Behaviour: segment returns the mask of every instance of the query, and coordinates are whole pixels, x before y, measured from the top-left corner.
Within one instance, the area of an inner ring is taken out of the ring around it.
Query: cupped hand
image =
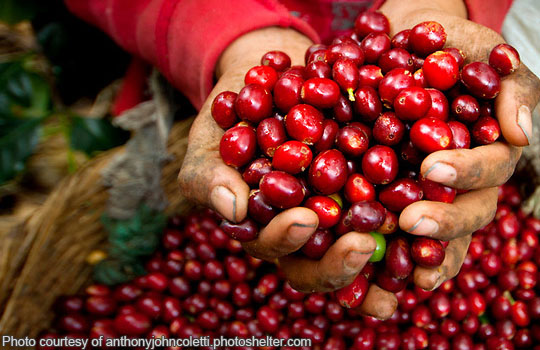
[[[211,114],[211,105],[215,96],[223,91],[239,91],[244,85],[244,76],[248,69],[259,64],[260,57],[269,50],[280,50],[285,52],[292,58],[292,64],[303,64],[304,51],[313,43],[304,36],[291,29],[273,28],[266,28],[246,34],[229,46],[220,59],[217,68],[218,82],[202,107],[190,131],[187,153],[179,177],[180,188],[185,196],[201,204],[212,207],[228,220],[236,222],[243,220],[247,214],[248,198],[250,189],[238,171],[222,162],[219,152],[219,144],[223,131],[213,120]],[[351,232],[339,238],[320,260],[316,261],[291,254],[301,248],[315,231],[318,225],[318,217],[312,210],[298,207],[286,210],[274,217],[269,224],[261,229],[257,238],[253,241],[242,244],[245,250],[253,256],[277,263],[293,287],[303,292],[324,291],[331,291],[345,286],[351,283],[367,262],[376,246],[374,239],[368,234]],[[365,301],[360,308],[363,313],[383,319],[390,317],[398,304],[394,295],[373,285],[368,291]]]
[[[503,139],[492,144],[471,149],[440,151],[431,154],[421,163],[421,174],[428,179],[457,189],[470,190],[466,193],[458,195],[452,204],[427,201],[416,202],[404,209],[399,218],[400,227],[409,233],[450,241],[443,264],[439,267],[430,269],[419,267],[414,271],[414,279],[416,284],[425,289],[432,290],[458,273],[467,251],[473,232],[490,222],[494,216],[497,204],[497,187],[507,181],[513,173],[517,162],[521,154],[521,147],[529,145],[532,134],[532,122],[531,115],[540,98],[540,80],[522,63],[516,72],[502,78],[500,94],[496,97],[494,113],[501,127]],[[487,62],[492,48],[505,40],[492,30],[467,20],[459,15],[449,15],[447,11],[428,9],[409,12],[394,1],[388,1],[382,9],[389,16],[393,34],[425,21],[436,21],[442,24],[447,34],[447,41],[445,47],[455,47],[460,49],[467,55],[465,64],[476,61]],[[451,6],[449,1],[443,6]]]

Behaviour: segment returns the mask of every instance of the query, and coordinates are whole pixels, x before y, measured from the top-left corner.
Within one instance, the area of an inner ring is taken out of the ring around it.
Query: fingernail
[[[455,168],[445,163],[437,162],[428,169],[424,175],[424,177],[432,181],[443,183],[451,183],[456,179],[457,175]]]
[[[532,122],[531,113],[528,107],[524,105],[523,105],[519,108],[518,112],[517,121],[518,126],[519,126],[527,139],[527,144],[530,144],[530,136],[532,133]]]
[[[225,187],[221,186],[216,186],[211,193],[210,200],[213,207],[217,211],[226,218],[231,221],[236,222],[236,198],[235,194]]]
[[[343,263],[346,272],[353,273],[357,273],[368,261],[372,254],[372,251],[366,252],[354,251],[350,251],[346,256]]]
[[[440,287],[443,282],[442,278],[440,277],[443,277],[439,275],[439,279],[438,277],[436,284],[435,282],[435,288],[434,286],[432,290],[431,288],[432,291]]]
[[[432,291],[436,289],[441,285],[443,281],[441,277],[443,277],[439,274],[438,273],[437,279],[434,286],[430,291]]]
[[[288,233],[287,237],[289,242],[295,245],[306,242],[316,229],[317,224],[312,224],[294,223],[289,226]]]
[[[409,230],[408,228],[407,232],[412,233],[418,235],[432,235],[438,232],[439,228],[439,227],[438,223],[434,220],[430,218],[422,216]]]

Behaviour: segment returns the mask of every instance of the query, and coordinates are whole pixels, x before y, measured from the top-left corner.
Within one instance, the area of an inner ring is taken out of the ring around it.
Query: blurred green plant
[[[112,125],[108,119],[88,118],[73,116],[70,119],[69,131],[70,139],[70,145],[72,149],[78,150],[83,152],[90,156],[96,155],[96,152],[103,151],[115,147],[121,144],[125,141],[127,136],[126,132]]]
[[[48,119],[57,118],[54,122],[61,127],[54,129],[63,133],[68,138],[71,149],[81,151],[90,156],[124,143],[128,137],[126,132],[112,125],[109,118],[91,118],[78,116],[58,102],[53,102],[52,96],[54,88],[46,77],[34,68],[36,54],[26,53],[12,60],[0,63],[0,185],[11,180],[24,170],[26,161],[33,153],[43,135],[44,124]]]
[[[15,61],[0,63],[0,184],[10,180],[23,170],[26,159],[32,154],[40,139],[42,128],[42,123],[51,113],[51,98],[49,85],[45,79],[27,68],[28,55]]]
[[[27,0],[23,1],[17,0],[2,0],[2,4],[0,7],[0,21],[4,22],[11,25],[16,24],[24,20],[29,20],[33,18],[37,13],[38,9],[38,0]]]
[[[36,35],[39,47],[31,51],[21,52],[0,57],[0,185],[12,180],[24,171],[26,161],[34,152],[41,139],[56,133],[63,133],[69,143],[68,160],[71,170],[75,170],[71,160],[74,150],[81,151],[91,157],[100,152],[124,143],[127,139],[128,133],[112,125],[109,117],[105,118],[91,118],[78,115],[64,106],[57,92],[58,73],[62,70],[56,65],[52,64],[50,60],[58,57],[62,53],[65,42],[63,34],[66,29],[54,22],[43,27]],[[0,8],[0,21],[11,25],[23,20],[31,19],[38,9],[34,1],[25,2],[5,0]]]

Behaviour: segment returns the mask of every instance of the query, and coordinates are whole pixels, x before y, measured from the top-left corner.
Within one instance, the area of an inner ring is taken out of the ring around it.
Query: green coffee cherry
[[[336,201],[340,207],[341,208],[343,208],[343,201],[341,197],[338,193],[335,193],[328,196],[329,197]]]
[[[382,260],[385,255],[386,247],[386,241],[384,235],[381,234],[376,232],[370,232],[370,234],[375,240],[377,245],[375,250],[369,260],[369,262],[377,262]]]

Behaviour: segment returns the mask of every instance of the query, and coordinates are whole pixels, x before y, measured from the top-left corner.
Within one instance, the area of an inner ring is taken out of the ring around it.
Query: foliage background
[[[100,152],[124,143],[129,135],[125,132],[112,126],[107,106],[111,102],[118,85],[118,80],[125,73],[130,57],[104,34],[72,15],[59,0],[3,0],[0,9],[0,215],[13,214],[19,201],[38,194],[43,198],[60,178],[73,171],[83,162]]]

